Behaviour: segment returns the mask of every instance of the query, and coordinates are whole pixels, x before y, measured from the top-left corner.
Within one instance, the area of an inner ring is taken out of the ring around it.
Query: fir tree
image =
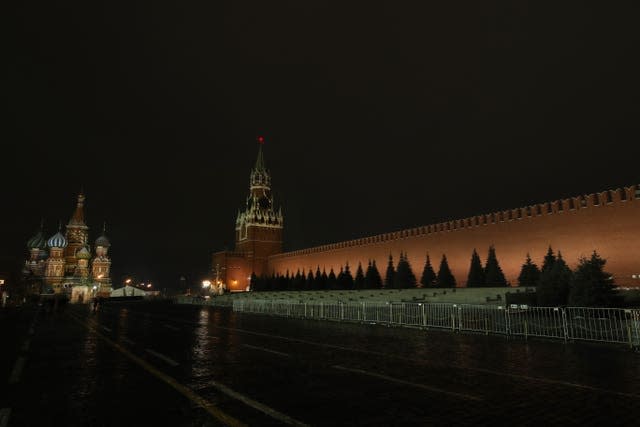
[[[573,274],[571,270],[564,261],[560,252],[558,252],[558,256],[553,258],[553,263],[551,268],[541,272],[536,291],[536,298],[539,306],[563,306],[567,305],[570,285]]]
[[[290,276],[289,270],[286,271],[286,277],[285,275],[283,282],[283,286],[279,289],[282,290],[292,290],[293,282],[293,278],[294,277]]]
[[[277,277],[275,273],[275,271],[267,280],[265,288],[266,291],[273,291],[277,289]]]
[[[570,306],[578,306],[587,307],[591,306],[600,307],[608,307],[616,304],[617,294],[614,281],[610,273],[604,271],[606,260],[602,258],[594,251],[590,259],[585,258],[581,258],[573,276],[571,283],[568,301]]]
[[[294,275],[293,284],[293,290],[298,291],[300,291],[304,289],[304,275],[300,273],[302,272],[298,269],[295,276]]]
[[[373,269],[371,260],[369,260],[367,269],[365,277],[365,289],[373,289]]]
[[[553,264],[555,263],[556,258],[552,249],[549,245],[547,253],[544,258],[543,263],[541,270],[541,274],[542,273],[549,271],[553,268]]]
[[[322,275],[318,266],[316,271],[313,284],[313,288],[314,290],[318,290],[323,289],[322,284]]]
[[[354,282],[354,288],[357,290],[364,289],[365,287],[365,278],[361,263],[359,262],[357,271],[356,272],[356,276]]]
[[[430,287],[435,286],[436,279],[436,275],[430,262],[430,258],[427,253],[425,264],[421,278],[420,283],[423,287]]]
[[[326,275],[326,271],[323,267],[323,269],[322,273],[320,277],[319,289],[322,290],[327,290],[328,278],[327,273]]]
[[[314,284],[314,277],[311,269],[310,269],[306,277],[305,284],[305,290],[313,290],[315,285]]]
[[[332,290],[336,290],[338,287],[338,283],[337,278],[334,272],[333,268],[331,268],[330,271],[329,275],[327,276],[326,287],[325,289]]]
[[[470,268],[467,281],[467,287],[481,287],[485,286],[486,282],[485,277],[485,272],[482,266],[481,260],[475,248],[472,254]]]
[[[352,275],[350,271],[349,265],[350,264],[346,263],[344,272],[343,277],[343,289],[349,290],[353,290],[354,288],[354,280]]]
[[[456,281],[448,265],[446,255],[443,255],[437,275],[436,282],[436,286],[440,288],[451,288],[456,287]]]
[[[254,271],[251,275],[250,282],[250,290],[252,291],[256,291],[258,286],[258,278]]]
[[[382,279],[376,265],[375,259],[374,261],[369,261],[369,263],[365,277],[365,289],[378,289],[382,288]]]
[[[520,274],[518,278],[518,282],[519,286],[537,286],[540,280],[540,271],[535,263],[533,263],[529,254],[527,253],[526,261],[522,266]]]
[[[388,289],[394,288],[395,284],[395,270],[394,268],[392,255],[390,254],[387,268],[385,278],[384,287]]]
[[[495,247],[490,246],[486,264],[485,269],[485,282],[486,286],[490,287],[501,286],[508,286],[506,279],[499,265],[495,251]]]
[[[412,270],[407,258],[406,254],[401,253],[396,272],[394,280],[395,280],[394,287],[399,289],[414,288],[416,287],[416,278]]]
[[[375,258],[372,262],[372,270],[373,288],[376,289],[381,289],[383,285],[382,279],[376,264]]]
[[[344,270],[342,266],[341,266],[339,274],[337,276],[337,288],[343,290],[341,289],[345,289],[344,274]]]

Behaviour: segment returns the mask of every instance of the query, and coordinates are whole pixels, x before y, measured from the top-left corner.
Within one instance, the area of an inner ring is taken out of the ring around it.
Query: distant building
[[[213,253],[213,273],[218,285],[232,291],[242,291],[248,289],[251,274],[282,275],[332,270],[336,272],[348,264],[354,274],[359,263],[365,268],[369,261],[375,261],[379,268],[384,268],[390,254],[397,260],[401,252],[405,254],[415,274],[420,275],[428,253],[436,271],[444,254],[459,286],[465,286],[472,252],[476,249],[484,261],[489,246],[494,246],[503,272],[512,286],[516,286],[521,267],[529,253],[539,267],[549,247],[560,252],[570,266],[574,268],[580,257],[589,257],[595,249],[607,261],[606,270],[611,273],[618,286],[640,288],[640,185],[636,185],[485,214],[309,248],[282,253],[283,216],[280,210],[274,210],[271,194],[271,179],[264,162],[261,144],[257,160],[250,176],[250,190],[246,205],[238,214],[236,221],[235,250]],[[354,205],[353,209],[366,208]]]
[[[88,228],[84,221],[84,204],[85,196],[79,193],[76,208],[63,234],[60,228],[49,239],[45,239],[42,223],[39,231],[27,241],[29,256],[24,265],[23,272],[23,277],[28,286],[29,293],[60,294],[65,294],[74,302],[86,301],[94,295],[104,296],[108,297],[111,291],[111,281],[110,277],[111,261],[108,255],[110,243],[105,234],[105,227],[102,233],[95,241],[93,255],[89,241]]]

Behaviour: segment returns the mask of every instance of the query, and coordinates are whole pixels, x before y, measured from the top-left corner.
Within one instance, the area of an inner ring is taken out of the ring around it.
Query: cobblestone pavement
[[[0,311],[4,348],[0,355],[4,378],[0,401],[0,426],[118,426],[165,425],[179,426],[240,425],[541,425],[638,425],[640,418],[640,354],[616,345],[510,340],[501,337],[403,329],[377,325],[344,324],[233,313],[227,309],[140,302],[106,304],[94,315],[86,305],[62,307],[53,313],[32,307]]]

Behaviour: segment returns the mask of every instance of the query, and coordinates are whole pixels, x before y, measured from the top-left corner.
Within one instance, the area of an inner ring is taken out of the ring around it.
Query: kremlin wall
[[[608,191],[456,220],[275,255],[268,258],[268,270],[280,274],[318,268],[337,271],[348,262],[353,273],[360,262],[365,270],[369,259],[375,260],[382,276],[391,253],[396,264],[401,251],[406,253],[415,275],[419,278],[428,252],[436,272],[441,258],[444,253],[459,286],[465,286],[473,248],[477,249],[484,263],[490,244],[495,247],[498,259],[508,281],[514,286],[528,252],[539,267],[549,246],[560,252],[571,268],[575,267],[580,256],[589,257],[594,249],[607,260],[606,268],[614,277],[619,286],[640,286],[640,278],[633,279],[633,275],[640,276],[640,185],[612,191]]]
[[[555,252],[560,251],[571,269],[576,266],[580,257],[589,257],[595,249],[607,261],[606,270],[612,274],[617,285],[625,287],[640,287],[640,185],[611,190],[466,218],[289,252],[282,253],[282,233],[284,222],[281,211],[274,208],[270,191],[271,179],[265,165],[260,144],[257,163],[250,175],[250,191],[245,209],[239,212],[236,221],[236,246],[234,251],[226,251],[213,254],[213,269],[216,279],[231,291],[247,291],[252,272],[258,274],[294,275],[298,271],[333,270],[336,274],[348,263],[353,276],[360,262],[365,270],[368,262],[375,260],[381,275],[384,275],[389,255],[393,256],[395,266],[401,252],[406,253],[414,273],[419,279],[428,253],[433,267],[437,273],[441,258],[445,255],[459,287],[466,286],[472,252],[476,248],[484,264],[489,246],[494,245],[501,269],[512,286],[518,286],[517,278],[528,253],[539,267],[550,245]]]

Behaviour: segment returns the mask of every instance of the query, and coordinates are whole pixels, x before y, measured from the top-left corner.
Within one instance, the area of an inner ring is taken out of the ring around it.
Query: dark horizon
[[[274,200],[284,213],[284,246],[287,251],[638,184],[640,65],[635,52],[640,41],[633,6],[543,5],[521,1],[490,6],[467,2],[465,6],[423,5],[385,7],[317,2],[302,4],[221,4],[132,6],[120,8],[115,4],[14,5],[14,33],[8,63],[9,130],[3,152],[5,178],[2,271],[22,262],[27,253],[25,246],[44,216],[47,237],[54,233],[58,221],[68,223],[81,187],[86,195],[85,214],[92,244],[106,220],[112,250],[114,288],[127,276],[173,288],[182,274],[195,284],[210,270],[210,253],[233,247],[234,220],[248,193],[248,177],[257,152],[256,136],[265,135],[265,161],[272,175]]]

